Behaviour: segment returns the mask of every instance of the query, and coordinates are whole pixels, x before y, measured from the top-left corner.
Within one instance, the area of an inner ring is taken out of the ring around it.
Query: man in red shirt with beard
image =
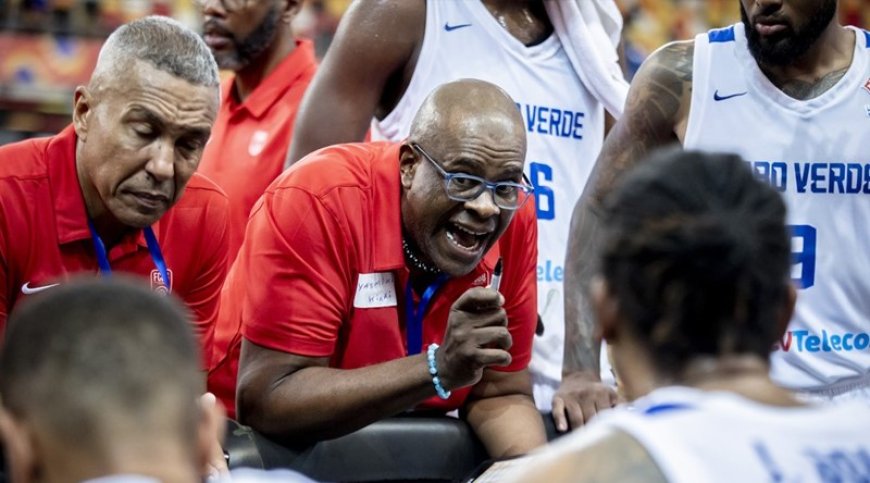
[[[237,0],[219,1],[200,0],[204,19],[204,37],[220,68],[233,71],[235,75],[222,83],[222,101],[211,137],[205,149],[199,171],[217,183],[228,195],[230,202],[229,237],[229,262],[234,259],[240,247],[251,208],[266,188],[282,170],[300,101],[316,70],[313,43],[309,40],[295,39],[291,24],[301,5],[301,0],[275,0],[247,2]]]

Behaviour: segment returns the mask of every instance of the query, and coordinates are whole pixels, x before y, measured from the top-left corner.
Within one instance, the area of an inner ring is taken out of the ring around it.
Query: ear
[[[13,483],[29,483],[35,480],[37,462],[33,435],[30,428],[25,422],[16,420],[14,416],[4,407],[0,407],[0,433],[7,463],[7,479]]]
[[[197,437],[197,457],[204,477],[217,474],[226,474],[228,470],[224,459],[222,446],[224,441],[226,426],[226,413],[222,405],[216,401],[215,395],[206,392],[198,401],[201,410],[201,414]]]
[[[402,188],[406,190],[410,188],[413,183],[414,176],[420,159],[415,153],[409,144],[403,144],[400,149],[400,177]]]
[[[793,315],[797,298],[797,292],[793,284],[789,281],[787,284],[787,293],[777,321],[778,323],[777,330],[775,334],[776,338],[775,340],[781,340],[787,329]]]
[[[302,8],[303,0],[285,0],[284,7],[281,14],[280,20],[285,23],[290,24],[297,15],[298,15]]]
[[[92,108],[92,97],[86,86],[78,86],[75,91],[74,96],[73,124],[78,139],[85,143],[87,136],[89,119]]]
[[[595,337],[599,340],[604,338],[610,345],[618,339],[619,332],[619,311],[617,301],[610,290],[609,286],[602,276],[596,275],[593,279],[590,286],[590,297],[594,313],[597,320],[597,327]]]

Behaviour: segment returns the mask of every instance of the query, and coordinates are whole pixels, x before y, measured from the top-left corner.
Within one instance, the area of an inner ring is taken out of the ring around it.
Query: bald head
[[[411,125],[410,140],[428,145],[437,145],[470,136],[486,134],[493,142],[506,145],[514,145],[525,154],[526,141],[523,120],[514,100],[502,89],[495,85],[484,81],[473,79],[463,79],[440,85],[429,94],[418,111]]]

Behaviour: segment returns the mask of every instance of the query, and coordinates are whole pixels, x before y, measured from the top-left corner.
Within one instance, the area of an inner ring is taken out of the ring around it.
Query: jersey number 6
[[[549,187],[543,185],[543,181],[553,181],[553,170],[549,165],[532,161],[530,164],[530,177],[534,189],[537,217],[540,220],[553,220],[555,217],[555,202],[553,190]]]

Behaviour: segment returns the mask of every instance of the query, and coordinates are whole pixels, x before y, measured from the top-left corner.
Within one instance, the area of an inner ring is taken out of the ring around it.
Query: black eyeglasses
[[[492,182],[480,177],[463,173],[447,172],[424,150],[417,143],[411,143],[411,147],[416,150],[435,167],[444,179],[446,194],[451,200],[465,202],[474,200],[482,194],[485,189],[491,190],[493,194],[493,200],[499,208],[507,210],[515,210],[522,207],[534,190],[527,178],[523,175],[524,184],[512,182]]]

